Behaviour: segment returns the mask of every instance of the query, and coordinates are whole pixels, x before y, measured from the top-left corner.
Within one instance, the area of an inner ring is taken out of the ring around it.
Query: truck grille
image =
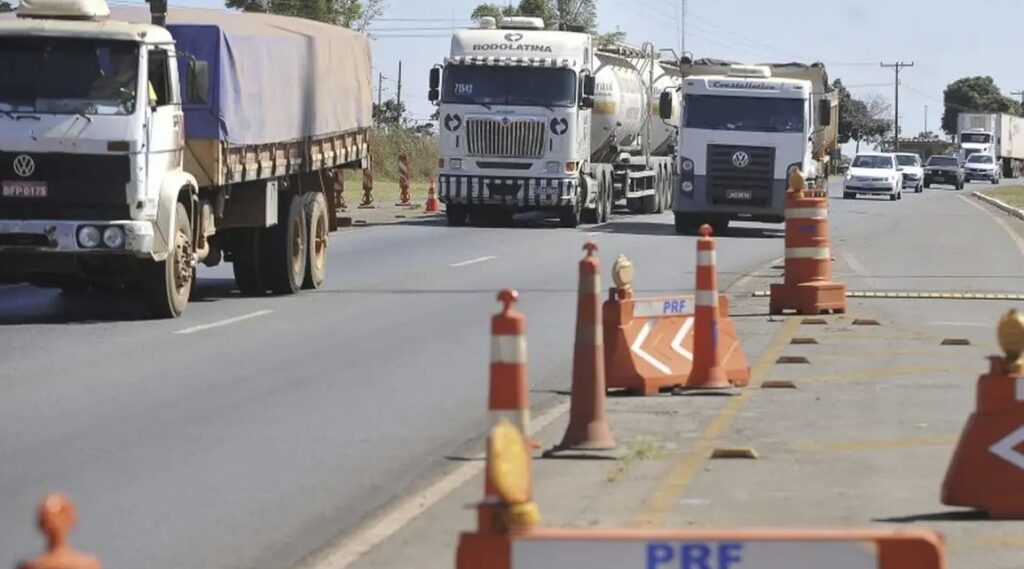
[[[770,147],[755,147],[728,145],[708,145],[708,178],[709,198],[712,204],[767,206],[771,204],[775,164],[775,149]],[[738,152],[744,152],[749,159],[745,166],[739,166],[733,161]]]
[[[486,118],[467,119],[467,139],[469,154],[475,156],[513,158],[538,158],[542,156],[546,123],[535,120],[502,120]]]
[[[127,198],[127,185],[131,179],[130,161],[127,155],[87,155],[83,154],[0,152],[0,181],[28,181],[43,182],[47,184],[47,198],[5,198],[0,195],[0,218],[29,220],[36,219],[89,219],[93,220],[124,219],[130,217],[130,205]],[[14,165],[15,159],[22,155],[30,156],[34,165],[33,173],[26,177],[17,174]]]

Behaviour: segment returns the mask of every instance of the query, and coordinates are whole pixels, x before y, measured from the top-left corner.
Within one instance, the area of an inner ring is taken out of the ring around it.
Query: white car
[[[924,171],[920,157],[914,153],[895,153],[898,167],[902,169],[903,187],[916,193],[923,193],[924,181]]]
[[[968,156],[964,165],[966,181],[981,180],[986,180],[994,184],[1000,183],[1001,174],[998,162],[990,154],[975,153]]]
[[[888,196],[890,200],[894,201],[902,198],[903,180],[902,173],[898,167],[896,157],[890,153],[860,153],[855,156],[847,173],[844,180],[843,199],[853,199],[859,194]]]

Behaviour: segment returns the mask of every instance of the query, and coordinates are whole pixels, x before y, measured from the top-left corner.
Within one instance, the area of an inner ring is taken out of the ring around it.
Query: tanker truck
[[[622,200],[635,213],[658,213],[671,206],[676,124],[658,118],[658,95],[680,84],[678,65],[659,60],[658,53],[650,43],[639,49],[623,45],[598,48],[589,34],[565,30],[546,30],[540,18],[506,17],[499,23],[492,18],[481,18],[479,28],[459,30],[453,34],[450,56],[431,71],[429,99],[439,106],[440,132],[439,200],[446,204],[447,223],[454,226],[530,210],[556,215],[564,228],[608,221],[615,203]]]
[[[37,286],[59,288],[75,297],[86,287],[141,292],[154,317],[176,317],[186,310],[198,263],[210,266],[232,261],[236,283],[243,295],[290,294],[324,283],[328,232],[335,226],[340,169],[361,167],[368,153],[367,133],[371,123],[370,51],[367,37],[341,28],[297,18],[178,8],[167,18],[166,3],[111,11],[103,0],[22,0],[17,15],[0,18],[0,283],[27,282]]]
[[[716,60],[683,61],[681,66],[683,107],[679,137],[679,176],[673,203],[676,232],[689,233],[706,223],[721,233],[735,220],[780,223],[784,221],[785,195],[789,171],[800,170],[812,188],[827,188],[829,159],[837,147],[838,97],[830,85],[823,65],[782,64],[742,65]],[[676,113],[671,93],[664,93],[660,102],[662,117]]]

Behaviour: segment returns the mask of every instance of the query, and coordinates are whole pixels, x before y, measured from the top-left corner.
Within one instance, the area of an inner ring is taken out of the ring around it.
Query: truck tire
[[[237,236],[237,240],[232,250],[233,256],[232,266],[236,285],[243,296],[263,296],[266,292],[267,288],[264,283],[260,265],[260,241],[262,230],[256,229],[240,229]]]
[[[564,228],[577,228],[582,222],[583,205],[582,202],[582,196],[574,205],[561,208],[559,215],[560,226]]]
[[[321,193],[316,192],[305,195],[305,211],[308,233],[306,249],[308,253],[308,261],[302,288],[309,290],[320,289],[326,277],[327,252],[329,241],[329,221],[325,196]]]
[[[640,213],[645,214],[653,214],[657,212],[657,189],[654,194],[640,198]]]
[[[265,230],[261,240],[261,271],[265,283],[271,292],[281,295],[294,294],[300,291],[305,275],[308,261],[306,219],[301,197],[297,195],[281,194],[279,204],[278,224]]]
[[[458,227],[466,225],[468,217],[468,209],[464,206],[460,205],[448,204],[445,211],[447,224],[454,227]]]
[[[176,318],[184,312],[188,302],[195,274],[191,261],[193,256],[192,229],[187,210],[183,204],[178,203],[175,218],[175,229],[166,260],[159,262],[145,261],[143,291],[150,313],[156,318]]]
[[[610,221],[614,205],[613,188],[611,182],[606,177],[601,180],[600,188],[602,193],[600,198],[602,206],[599,223],[606,223]]]
[[[600,181],[596,181],[596,187],[591,187],[590,182],[581,182],[581,188],[583,195],[589,195],[590,192],[596,192],[595,205],[594,209],[587,209],[585,207],[581,213],[581,222],[588,224],[594,224],[601,223],[602,212],[603,206],[602,202],[603,198],[603,190]],[[585,176],[580,178],[586,180]]]

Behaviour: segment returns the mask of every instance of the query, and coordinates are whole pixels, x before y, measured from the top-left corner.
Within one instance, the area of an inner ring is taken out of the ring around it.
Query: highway
[[[673,235],[670,214],[647,217],[620,216],[604,226],[568,230],[541,223],[519,228],[449,228],[439,219],[348,230],[333,236],[327,285],[320,291],[282,298],[238,298],[229,270],[201,270],[198,296],[182,319],[143,321],[131,303],[98,295],[72,301],[54,292],[22,286],[0,288],[0,501],[1,563],[35,554],[40,544],[31,520],[37,500],[51,489],[66,489],[77,501],[81,522],[74,544],[102,555],[105,567],[279,569],[293,565],[439,469],[451,455],[485,430],[489,316],[498,308],[494,296],[501,287],[517,287],[527,316],[533,404],[543,404],[547,392],[569,386],[576,292],[576,264],[588,237],[599,243],[605,287],[610,286],[609,269],[617,254],[627,254],[636,264],[639,292],[689,291],[694,284],[695,239]],[[1024,291],[1024,247],[983,208],[966,199],[963,192],[934,188],[898,201],[832,199],[830,214],[834,251],[853,290]],[[722,287],[765,270],[784,253],[780,226],[742,225],[717,240]],[[977,309],[961,304],[934,320],[962,320]]]

